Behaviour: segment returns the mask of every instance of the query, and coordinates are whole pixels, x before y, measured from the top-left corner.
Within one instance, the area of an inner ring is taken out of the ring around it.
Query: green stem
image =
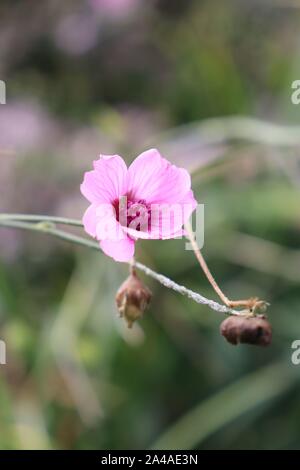
[[[86,239],[66,232],[55,228],[49,220],[44,220],[37,223],[33,223],[11,220],[1,220],[0,216],[0,226],[5,227],[12,228],[16,228],[34,231],[42,232],[59,238],[71,242],[76,243],[80,245],[99,250],[99,245],[95,242]],[[72,223],[67,225],[73,225]]]
[[[81,221],[79,220],[53,216],[38,215],[16,214],[12,214],[0,213],[0,222],[10,220],[14,221],[37,222],[49,222],[66,225],[73,226],[82,227],[83,225]]]
[[[87,239],[82,237],[65,232],[56,228],[55,223],[77,226],[78,227],[82,226],[81,221],[57,217],[34,215],[12,214],[0,214],[0,227],[15,228],[39,232],[51,235],[63,240],[93,249],[100,250],[99,243]],[[166,287],[175,291],[193,300],[199,304],[203,304],[220,313],[232,315],[241,315],[244,313],[233,310],[227,306],[221,305],[214,301],[206,298],[200,294],[189,289],[184,286],[180,285],[163,275],[152,270],[143,264],[138,262],[134,262],[134,266]]]

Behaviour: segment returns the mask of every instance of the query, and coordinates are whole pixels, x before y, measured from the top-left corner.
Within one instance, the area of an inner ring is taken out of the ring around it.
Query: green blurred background
[[[129,162],[140,152],[155,145],[169,160],[192,171],[194,191],[198,201],[205,204],[205,258],[226,294],[233,299],[258,296],[272,303],[268,313],[275,332],[271,347],[231,346],[219,335],[220,315],[183,297],[142,276],[155,297],[143,320],[130,331],[118,316],[113,298],[128,269],[103,255],[39,234],[0,228],[0,337],[7,343],[7,365],[0,366],[0,449],[169,449],[300,449],[300,368],[291,363],[292,341],[300,338],[299,245],[300,131],[298,127],[300,108],[291,104],[291,83],[300,77],[300,1],[98,0],[46,0],[42,2],[0,0],[0,78],[7,83],[7,104],[0,107],[0,211],[52,215],[80,218],[87,205],[79,190],[82,176],[99,153],[121,153]],[[217,299],[191,252],[184,250],[184,240],[139,242],[138,260],[210,298]],[[285,127],[270,127],[259,120],[276,123]]]

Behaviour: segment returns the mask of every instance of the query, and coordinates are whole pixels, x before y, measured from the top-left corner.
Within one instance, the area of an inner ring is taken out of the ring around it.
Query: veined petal
[[[185,169],[176,167],[162,157],[157,150],[152,149],[143,153],[133,162],[128,170],[122,158],[117,155],[105,156],[94,162],[94,170],[86,173],[81,188],[83,195],[91,202],[91,206],[87,209],[83,217],[83,222],[86,232],[100,241],[100,245],[103,251],[117,261],[128,262],[133,257],[135,242],[138,238],[147,239],[167,239],[182,236],[183,232],[183,226],[195,209],[197,204],[191,189],[191,179],[189,174]],[[121,218],[122,197],[126,197],[125,207],[126,219]],[[114,211],[118,209],[118,215]]]
[[[112,202],[116,199],[125,194],[127,190],[127,168],[123,159],[117,155],[107,156],[109,155],[104,155],[94,162],[94,170],[85,173],[83,182],[81,186],[81,193],[92,203]]]
[[[195,209],[197,204],[193,196],[192,190],[182,200],[177,203],[172,204],[168,203],[160,204],[151,204],[151,216],[150,239],[169,239],[184,235],[182,228],[189,218]]]
[[[116,241],[106,239],[101,241],[100,244],[101,249],[103,250],[105,254],[111,257],[116,261],[123,262],[129,262],[133,258],[135,249],[135,242],[130,238],[126,236],[124,239],[118,240],[114,240]]]
[[[96,231],[97,221],[96,210],[97,206],[95,204],[91,204],[84,213],[82,221],[83,222],[84,230],[91,236],[95,238],[96,236]]]
[[[139,155],[130,166],[128,170],[128,193],[132,195],[136,200],[144,200],[148,203],[165,203],[163,202],[175,203],[181,200],[191,189],[191,179],[189,174],[185,169],[176,167],[162,157],[156,149],[151,149]]]

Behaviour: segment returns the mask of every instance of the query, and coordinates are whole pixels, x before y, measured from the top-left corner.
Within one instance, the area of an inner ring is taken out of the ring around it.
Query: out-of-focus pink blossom
[[[71,55],[80,55],[89,51],[97,43],[98,29],[98,24],[94,17],[90,14],[72,14],[62,19],[55,30],[54,39],[58,47]]]
[[[196,203],[191,188],[191,179],[189,174],[185,169],[177,167],[162,157],[156,149],[151,149],[138,156],[128,168],[122,158],[117,155],[102,155],[99,160],[94,162],[94,170],[85,173],[81,191],[91,204],[83,216],[83,222],[85,230],[88,234],[100,241],[100,246],[105,253],[118,261],[128,262],[134,255],[135,243],[138,239],[169,239],[183,235],[182,227],[196,207]]]
[[[142,0],[89,0],[93,8],[100,13],[102,13],[107,16],[113,19],[121,18],[130,15]]]
[[[25,153],[45,144],[45,141],[53,140],[52,137],[54,130],[53,124],[46,113],[39,105],[28,102],[18,102],[0,107],[0,148],[1,150]]]

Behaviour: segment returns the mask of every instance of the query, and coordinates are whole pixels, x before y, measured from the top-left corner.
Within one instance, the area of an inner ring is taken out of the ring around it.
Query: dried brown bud
[[[245,343],[262,346],[267,346],[271,343],[272,337],[272,329],[270,324],[264,316],[249,317],[232,315],[222,322],[220,329],[221,334],[226,338],[228,342],[234,345],[241,343]]]
[[[129,328],[131,328],[134,322],[143,315],[143,313],[150,302],[152,296],[151,292],[142,282],[139,278],[134,270],[121,286],[118,291],[116,295],[116,303],[121,317],[124,317],[127,322]]]

